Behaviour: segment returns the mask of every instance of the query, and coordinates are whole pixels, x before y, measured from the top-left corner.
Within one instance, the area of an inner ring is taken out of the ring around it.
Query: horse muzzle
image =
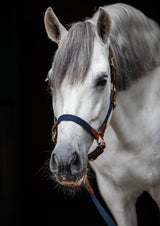
[[[56,181],[60,184],[64,186],[80,186],[85,180],[87,165],[88,160],[87,157],[87,153],[84,157],[82,154],[77,151],[71,151],[72,149],[66,147],[65,150],[57,146],[56,146],[54,150],[51,155],[50,162],[50,169],[51,173],[55,176]]]

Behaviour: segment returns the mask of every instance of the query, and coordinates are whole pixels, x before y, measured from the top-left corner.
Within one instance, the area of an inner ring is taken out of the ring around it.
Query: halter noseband
[[[116,99],[117,95],[116,86],[116,66],[115,59],[109,53],[109,57],[111,72],[111,88],[110,103],[108,111],[105,119],[100,128],[100,131],[98,132],[94,129],[85,121],[79,117],[71,114],[65,114],[61,115],[58,119],[54,118],[54,124],[52,128],[52,140],[55,145],[56,145],[57,139],[57,127],[60,122],[65,121],[70,121],[74,122],[78,124],[88,131],[97,141],[98,146],[97,146],[95,150],[88,154],[88,160],[90,161],[94,161],[99,155],[103,153],[105,147],[105,143],[103,139],[104,135],[107,125],[107,123],[113,110],[116,106]]]

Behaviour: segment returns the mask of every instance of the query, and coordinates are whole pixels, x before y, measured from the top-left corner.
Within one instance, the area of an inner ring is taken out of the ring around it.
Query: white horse
[[[58,44],[58,49],[54,57],[52,67],[48,74],[48,78],[52,93],[54,114],[57,119],[62,115],[71,114],[85,120],[94,130],[98,131],[104,120],[110,106],[111,82],[111,63],[109,59],[109,53],[114,57],[116,66],[116,74],[117,80],[116,87],[118,91],[117,106],[114,111],[110,112],[104,137],[106,144],[104,152],[94,161],[89,163],[95,172],[100,192],[107,205],[110,209],[116,221],[119,226],[137,226],[137,220],[135,208],[135,203],[138,197],[145,191],[149,193],[160,208],[160,205],[160,88],[160,29],[157,23],[147,17],[141,12],[130,6],[123,4],[115,4],[101,8],[93,17],[82,22],[76,23],[67,31],[59,21],[51,8],[48,8],[45,14],[45,25],[49,38]],[[57,138],[57,143],[51,155],[50,164],[50,169],[55,178],[62,186],[76,188],[85,183],[88,161],[88,152],[92,152],[95,148],[97,143],[93,136],[86,129],[75,122],[75,120],[63,119],[57,128],[58,133]]]

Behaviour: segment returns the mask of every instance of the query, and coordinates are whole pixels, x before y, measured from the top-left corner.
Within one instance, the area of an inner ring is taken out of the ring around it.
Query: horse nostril
[[[57,149],[58,150],[56,154],[54,151],[51,155],[50,162],[50,170],[52,174],[62,175],[71,174],[69,175],[74,175],[81,172],[82,170],[82,162],[79,153],[75,152],[73,153],[69,153],[67,150],[66,154]]]
[[[51,155],[50,162],[50,171],[53,173],[57,173],[58,171],[58,162],[55,154],[54,153]]]
[[[70,163],[70,168],[72,175],[75,174],[76,174],[80,172],[82,167],[80,166],[82,166],[81,161],[79,155],[75,152],[72,157]]]

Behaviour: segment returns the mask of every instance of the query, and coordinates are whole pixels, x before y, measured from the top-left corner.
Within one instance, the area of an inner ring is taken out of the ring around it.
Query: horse
[[[47,77],[51,91],[55,123],[53,127],[53,141],[57,142],[50,156],[49,167],[54,179],[63,187],[67,189],[78,189],[87,183],[88,166],[89,164],[95,173],[100,194],[111,211],[115,220],[119,226],[137,226],[137,217],[135,207],[136,200],[144,191],[148,192],[160,209],[160,122],[159,118],[160,112],[160,47],[159,43],[160,37],[160,29],[159,25],[136,8],[125,4],[118,3],[99,8],[92,17],[73,24],[67,30],[59,21],[51,7],[46,10],[44,18],[45,28],[50,39],[58,45],[51,68]]]

